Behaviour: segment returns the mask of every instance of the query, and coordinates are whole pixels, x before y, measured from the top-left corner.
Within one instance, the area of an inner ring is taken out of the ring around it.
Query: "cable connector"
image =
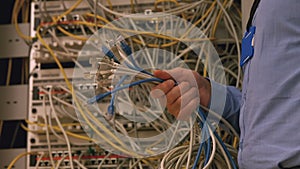
[[[118,59],[116,57],[113,52],[104,45],[102,47],[102,51],[105,55],[111,59],[115,60],[114,61],[114,62],[119,63],[120,63]]]
[[[129,47],[127,43],[126,44],[125,40],[121,40],[123,41],[120,41],[120,45],[122,50],[124,51],[127,56],[130,56],[132,53],[131,47]]]
[[[107,109],[107,113],[109,117],[110,115],[112,117],[114,114],[114,109],[115,111],[114,106],[113,104],[110,104]]]

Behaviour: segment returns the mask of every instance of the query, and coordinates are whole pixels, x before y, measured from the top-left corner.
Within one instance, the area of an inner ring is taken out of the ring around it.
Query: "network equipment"
[[[153,70],[181,67],[194,70],[205,76],[227,85],[241,86],[241,72],[238,59],[240,51],[241,19],[239,4],[231,0],[197,0],[193,1],[161,0],[132,0],[128,1],[116,0],[76,0],[44,1],[39,0],[31,2],[31,37],[21,35],[31,47],[30,57],[29,106],[27,125],[21,125],[28,133],[28,152],[17,157],[9,167],[22,156],[26,156],[28,169],[39,168],[43,169],[58,168],[87,168],[91,169],[104,168],[217,168],[227,169],[236,168],[236,163],[238,135],[230,125],[216,113],[203,107],[196,110],[192,118],[186,121],[178,121],[163,108],[156,100],[149,97],[152,87],[163,81],[152,76]],[[203,111],[210,112],[214,118],[221,120],[220,125],[218,122],[205,123],[207,118]]]

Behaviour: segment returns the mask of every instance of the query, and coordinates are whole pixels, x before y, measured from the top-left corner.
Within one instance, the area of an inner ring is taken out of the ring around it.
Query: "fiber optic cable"
[[[164,81],[162,79],[154,78],[148,78],[150,79],[145,79],[138,81],[128,84],[121,86],[112,90],[112,91],[97,95],[87,101],[89,102],[87,103],[91,104],[96,102],[112,94],[113,93],[117,92],[124,89],[129,88],[134,86],[139,85],[143,83],[152,82],[158,82],[160,83]]]
[[[230,161],[231,165],[234,168],[232,169],[237,169],[237,167],[229,152],[227,148],[220,137],[216,131],[213,131],[214,136],[216,137],[218,141],[221,145]],[[203,119],[205,123],[209,125],[209,124],[206,120],[206,118],[202,110],[200,109],[202,108],[198,108],[198,113],[202,119]]]

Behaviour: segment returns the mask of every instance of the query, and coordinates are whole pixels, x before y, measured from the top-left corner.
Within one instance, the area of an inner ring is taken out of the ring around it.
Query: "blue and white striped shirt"
[[[277,169],[300,168],[300,65],[300,0],[262,0],[257,9],[252,23],[256,28],[253,58],[243,66],[244,74],[242,93],[240,93],[238,89],[227,86],[226,107],[225,105],[223,116],[228,119],[234,126],[240,130],[240,145],[238,161],[240,169]],[[221,87],[212,81],[212,89]]]

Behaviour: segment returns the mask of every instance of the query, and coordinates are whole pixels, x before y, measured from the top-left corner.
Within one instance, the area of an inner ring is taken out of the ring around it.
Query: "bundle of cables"
[[[192,164],[192,169],[201,168],[225,168],[226,165],[228,169],[238,169],[232,156],[232,154],[237,155],[234,148],[228,150],[227,146],[216,131],[212,131],[212,127],[210,123],[207,119],[206,115],[200,105],[197,111],[197,122],[201,130],[201,134],[199,136],[199,144],[193,145],[191,154],[195,156],[193,166]],[[121,56],[124,60],[125,66],[122,68],[128,70],[128,72],[134,71],[140,73],[136,75],[140,75],[143,79],[127,84],[123,84],[125,80],[130,76],[127,75],[122,76],[112,90],[104,93],[99,94],[89,99],[87,103],[91,104],[95,103],[109,96],[111,96],[110,102],[107,111],[110,120],[115,114],[115,110],[114,103],[117,92],[126,89],[145,83],[153,83],[157,84],[163,82],[164,80],[154,77],[154,75],[138,66],[134,59],[132,57],[132,53],[131,48],[127,45],[125,41],[121,41],[117,46],[119,50],[122,50],[121,55],[126,54],[128,58],[123,58],[126,56]],[[161,162],[161,168],[180,168],[183,164],[184,160],[182,160],[188,156],[188,154],[186,150],[187,146],[181,146],[181,147],[173,149],[167,153],[165,155]],[[105,45],[102,48],[103,53],[116,65],[121,66],[120,61],[116,55],[109,49]],[[187,168],[191,168],[189,163],[193,160],[187,160]],[[174,159],[178,159],[177,163],[174,163]],[[204,153],[204,157],[200,156]],[[190,137],[194,137],[191,134]],[[222,158],[221,153],[223,156]]]
[[[204,114],[203,110],[199,107],[197,111],[198,112],[198,116],[200,117],[198,121],[199,126],[202,130],[201,140],[200,145],[198,149],[197,154],[193,167],[193,169],[196,169],[199,161],[202,150],[203,148],[205,153],[204,166],[203,168],[208,168],[212,162],[213,157],[213,155],[211,155],[212,158],[209,158],[211,149],[210,151],[211,141],[212,139],[216,139],[215,142],[220,146],[221,150],[224,154],[225,151],[225,157],[228,168],[238,169],[229,151],[224,143],[221,138],[216,131],[210,131],[212,130],[210,124],[206,119],[205,112]],[[213,145],[213,148],[215,148],[215,145]]]
[[[124,75],[115,86],[113,90],[108,92],[99,94],[88,100],[88,103],[91,104],[103,99],[104,98],[111,95],[111,99],[110,104],[107,111],[110,116],[114,115],[114,107],[115,93],[121,90],[125,89],[145,83],[152,82],[159,82],[159,83],[163,82],[163,80],[155,77],[154,76],[153,74],[139,67],[135,61],[132,56],[132,51],[131,49],[123,39],[123,41],[119,41],[121,42],[115,46],[117,46],[119,51],[121,51],[120,54],[124,60],[124,64],[127,66],[123,68],[129,71],[131,70],[137,73],[141,73],[144,75],[138,74],[136,74],[142,76],[143,79],[129,84],[123,85],[124,81],[129,77],[128,75]],[[102,50],[105,55],[114,62],[114,64],[120,66],[118,67],[122,67],[122,65],[120,65],[120,61],[116,55],[109,49],[105,46],[102,46]],[[123,55],[127,55],[127,57],[125,56]],[[103,63],[101,64],[105,64],[107,63]]]

